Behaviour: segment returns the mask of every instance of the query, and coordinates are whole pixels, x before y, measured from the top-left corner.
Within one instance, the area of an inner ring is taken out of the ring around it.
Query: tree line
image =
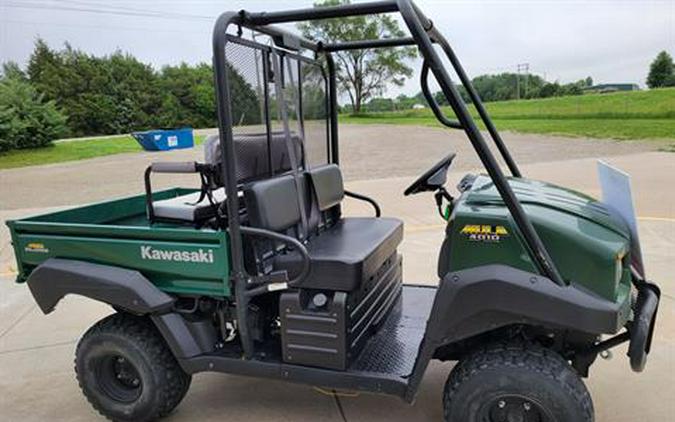
[[[556,82],[549,82],[537,75],[526,75],[514,73],[494,74],[481,75],[472,79],[472,84],[482,101],[486,102],[505,101],[519,99],[529,99],[581,95],[585,93],[594,83],[591,76],[574,82],[563,84]],[[675,66],[672,56],[665,51],[661,51],[651,63],[646,81],[647,86],[651,89],[670,87],[675,87]],[[428,105],[421,91],[412,96],[402,94],[394,98],[374,97],[362,106],[362,112],[376,112],[411,109],[417,104]],[[434,94],[434,98],[439,105],[445,105],[449,104],[443,93],[439,91]],[[466,103],[472,102],[463,86],[457,85],[458,91]],[[352,108],[346,107],[346,111],[352,112]]]
[[[215,94],[211,64],[165,66],[158,70],[130,55],[118,51],[106,56],[97,57],[72,48],[68,43],[60,50],[51,49],[43,40],[38,39],[25,69],[12,62],[4,63],[0,77],[0,152],[15,149],[43,146],[57,138],[115,134],[160,127],[213,127],[217,126]],[[379,97],[389,84],[401,85],[412,69],[390,65],[412,56],[408,50],[402,50],[395,54],[345,56],[343,66],[338,66],[339,82],[342,93],[349,92],[352,105],[341,108],[343,112],[406,110],[426,102],[421,92],[413,96],[401,95],[394,99]],[[478,94],[485,102],[582,94],[594,82],[590,77],[573,83],[563,84],[548,82],[539,76],[510,73],[482,75],[471,80]],[[231,64],[227,64],[235,124],[257,124],[261,122],[262,90],[247,81],[241,72]],[[303,87],[304,118],[325,118],[325,95],[315,74],[302,74],[308,85]],[[667,52],[661,52],[651,65],[647,83],[650,88],[675,86],[675,71],[672,58]],[[358,39],[362,34],[358,31],[353,34],[343,26],[335,27],[309,26],[301,29],[309,35],[325,32],[336,38]],[[360,21],[353,24],[367,34],[380,30],[397,33],[394,23],[386,21]],[[433,95],[440,106],[449,104],[441,91]],[[279,111],[274,97],[267,102],[271,112]],[[389,76],[383,79],[365,74],[384,72]],[[471,101],[461,85],[458,90],[466,102]],[[328,0],[332,4],[341,0]]]
[[[153,128],[190,126],[195,127],[213,127],[217,125],[215,95],[211,64],[164,66],[159,71],[130,55],[118,51],[110,55],[96,57],[73,48],[67,44],[60,50],[51,49],[43,40],[37,39],[25,71],[13,62],[4,63],[0,80],[0,151],[41,146],[61,137],[75,137],[126,133]],[[258,108],[257,93],[235,68],[229,71],[233,103],[247,109]],[[241,123],[259,123],[259,115],[250,114],[242,117]]]
[[[589,77],[572,83],[562,84],[555,82],[548,82],[536,75],[527,75],[512,73],[503,73],[494,75],[482,75],[472,79],[472,84],[482,101],[489,102],[523,99],[545,98],[559,96],[581,95],[585,90],[593,85],[593,79]],[[374,98],[364,105],[363,110],[369,112],[412,109],[416,104],[428,105],[421,91],[412,97],[402,94],[393,99],[389,98]],[[435,101],[442,106],[449,104],[444,94],[439,91],[434,94]],[[463,86],[457,85],[459,93],[466,103],[471,103],[471,99]]]

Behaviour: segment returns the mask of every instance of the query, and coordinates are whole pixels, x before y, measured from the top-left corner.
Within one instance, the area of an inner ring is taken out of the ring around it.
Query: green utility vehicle
[[[627,341],[630,365],[636,372],[643,369],[650,347],[660,292],[646,279],[631,215],[612,203],[522,176],[447,41],[410,0],[397,0],[268,13],[232,12],[219,17],[212,33],[219,133],[206,139],[204,163],[152,163],[145,172],[145,194],[8,222],[19,270],[18,282],[27,284],[42,311],[49,314],[66,294],[80,295],[111,305],[115,312],[94,325],[78,342],[75,373],[85,396],[100,413],[114,420],[147,421],[168,415],[186,395],[193,373],[212,371],[291,381],[337,390],[354,390],[394,395],[412,403],[431,359],[458,361],[449,376],[443,396],[445,421],[593,421],[593,403],[582,381],[599,354]],[[421,89],[440,123],[465,133],[485,167],[486,175],[466,175],[454,197],[443,187],[455,154],[448,155],[412,183],[404,195],[431,192],[447,226],[438,261],[437,287],[402,283],[402,259],[397,250],[404,234],[401,220],[380,216],[380,207],[373,199],[344,189],[340,167],[336,70],[332,52],[416,45],[422,58]],[[411,36],[333,43],[303,38],[272,24],[399,12]],[[440,59],[443,54],[469,95],[511,175],[503,173]],[[202,188],[152,191],[151,179],[171,173],[194,173]],[[376,216],[346,217],[340,212],[344,197],[370,202]],[[448,119],[429,91],[428,78],[436,79],[457,120]]]

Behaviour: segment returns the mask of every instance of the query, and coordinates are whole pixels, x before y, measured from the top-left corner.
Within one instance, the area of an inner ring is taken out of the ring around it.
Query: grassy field
[[[498,129],[526,133],[554,134],[567,136],[620,139],[675,139],[675,88],[646,91],[562,97],[543,99],[487,103],[486,106]],[[339,116],[342,123],[376,123],[424,125],[440,126],[429,109]],[[452,111],[445,106],[446,115],[452,116]],[[472,114],[477,117],[477,112],[471,107]]]
[[[0,169],[4,169],[28,166],[79,160],[115,154],[142,151],[142,149],[135,139],[128,135],[112,136],[113,137],[78,140],[58,142],[49,147],[27,150],[16,150],[0,154]],[[203,136],[195,136],[195,144],[201,144]]]

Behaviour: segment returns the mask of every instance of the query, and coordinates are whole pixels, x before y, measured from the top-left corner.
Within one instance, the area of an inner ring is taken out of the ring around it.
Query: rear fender
[[[131,313],[150,317],[174,354],[179,360],[192,357],[212,351],[216,341],[216,334],[212,325],[198,321],[194,322],[188,321],[181,315],[173,311],[174,298],[160,290],[139,272],[116,267],[74,260],[51,258],[39,265],[30,275],[27,282],[31,292],[40,309],[46,314],[51,313],[63,297],[69,294],[76,294],[102,302]]]
[[[172,297],[157,288],[139,272],[112,266],[97,264],[75,260],[52,258],[45,261],[34,270],[27,279],[27,283],[33,296],[43,313],[48,314],[52,312],[63,297],[69,294],[75,294],[83,296],[121,308],[135,314],[156,314],[170,311],[174,301]]]

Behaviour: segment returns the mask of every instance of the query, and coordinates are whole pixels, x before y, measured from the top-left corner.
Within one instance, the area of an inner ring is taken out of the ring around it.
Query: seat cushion
[[[341,291],[352,291],[358,288],[362,280],[375,273],[384,262],[388,258],[395,252],[403,237],[403,222],[392,218],[345,218],[340,220],[333,226],[319,235],[310,239],[306,246],[311,260],[311,271],[301,287]],[[275,257],[275,270],[287,270],[292,278],[300,271],[301,257],[296,253],[288,253]]]
[[[180,196],[163,200],[153,201],[153,209],[155,217],[176,220],[195,222],[211,218],[215,216],[215,209],[206,197],[201,201],[197,203],[201,195],[200,191]],[[220,203],[224,201],[226,196],[224,188],[213,190],[213,198],[216,203]]]

